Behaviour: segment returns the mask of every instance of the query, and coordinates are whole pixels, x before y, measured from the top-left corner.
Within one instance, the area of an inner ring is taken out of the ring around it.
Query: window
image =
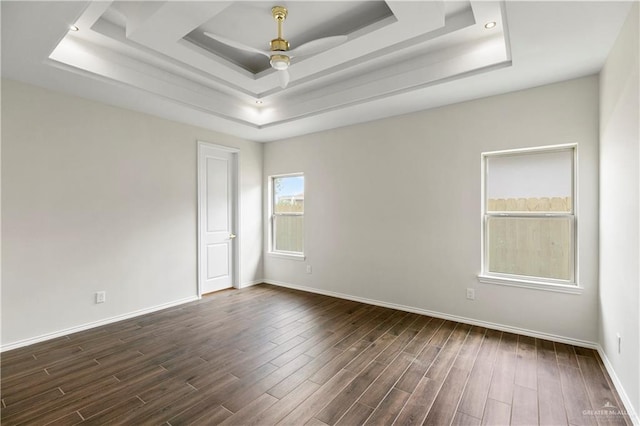
[[[294,256],[302,256],[304,244],[304,177],[301,173],[288,175],[274,176],[270,178],[271,208],[271,231],[270,252]]]
[[[575,167],[576,147],[572,145],[487,153],[483,153],[483,263],[480,281],[487,282],[559,289],[570,286],[576,287],[576,258]]]

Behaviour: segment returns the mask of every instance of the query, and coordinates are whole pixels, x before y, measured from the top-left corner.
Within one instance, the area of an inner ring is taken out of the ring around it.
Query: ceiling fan
[[[278,33],[277,38],[270,41],[270,51],[262,50],[247,46],[239,42],[225,38],[216,34],[205,32],[204,34],[211,38],[234,48],[264,55],[269,57],[272,68],[278,71],[278,75],[281,87],[284,88],[288,85],[290,77],[288,72],[288,68],[292,58],[302,56],[312,55],[329,49],[343,43],[348,39],[345,35],[326,37],[310,41],[290,51],[290,43],[282,37],[282,23],[287,17],[288,12],[286,8],[282,6],[274,6],[271,11],[273,17],[277,23],[277,29]]]

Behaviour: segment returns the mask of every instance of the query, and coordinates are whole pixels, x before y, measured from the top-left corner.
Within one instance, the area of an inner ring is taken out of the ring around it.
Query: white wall
[[[592,342],[597,341],[598,210],[598,79],[593,76],[523,91],[449,106],[408,115],[267,144],[264,151],[264,176],[298,171],[305,172],[305,262],[278,258],[265,254],[265,280],[391,303]],[[481,205],[481,152],[578,142],[580,283],[585,291],[578,295],[477,283],[477,275],[480,271]],[[466,287],[476,288],[476,301],[465,300]],[[305,274],[305,264],[312,265],[313,274]]]
[[[240,283],[248,283],[262,278],[262,145],[221,134],[3,79],[2,87],[2,345],[8,344],[195,296],[197,292],[196,237],[196,188],[197,140],[239,148],[241,169],[241,260]],[[94,304],[94,291],[107,291],[107,303]]]
[[[600,318],[600,342],[637,413],[640,413],[640,205],[640,177],[639,82],[639,31],[640,9],[636,1],[600,75]],[[621,350],[618,354],[617,333],[622,337]]]

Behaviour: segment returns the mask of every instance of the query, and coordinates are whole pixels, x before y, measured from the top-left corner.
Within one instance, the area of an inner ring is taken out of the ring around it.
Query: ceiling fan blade
[[[213,33],[204,32],[205,35],[217,41],[234,48],[250,52],[264,55],[270,57],[271,53],[268,51],[263,51],[243,44],[239,42],[228,39]]]
[[[278,77],[280,84],[281,88],[286,88],[289,82],[290,78],[289,71],[285,69],[283,70],[278,71]]]
[[[291,57],[310,55],[316,54],[321,52],[332,48],[342,44],[347,41],[348,37],[344,35],[339,36],[334,36],[317,39],[306,43],[286,53]]]

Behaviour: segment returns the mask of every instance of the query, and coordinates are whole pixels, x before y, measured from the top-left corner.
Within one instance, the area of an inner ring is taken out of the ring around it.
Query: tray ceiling
[[[15,54],[17,44],[34,45],[29,54],[40,67],[54,68],[65,75],[59,85],[73,92],[70,73],[82,81],[78,87],[89,87],[89,80],[95,84],[86,92],[91,97],[255,140],[270,140],[401,113],[435,105],[427,100],[419,102],[420,95],[435,94],[439,104],[445,103],[435,88],[513,67],[512,45],[519,34],[504,2],[482,1],[280,1],[290,11],[282,29],[292,48],[318,38],[339,35],[349,37],[345,43],[315,55],[293,59],[289,69],[291,80],[287,88],[282,89],[267,57],[235,49],[205,36],[205,32],[213,33],[257,49],[268,50],[270,40],[276,37],[276,24],[271,15],[271,7],[278,3],[261,1],[223,2],[101,1],[97,2],[33,3],[2,2],[3,34],[3,74],[20,79],[17,63],[6,66],[5,49],[9,43],[9,55]],[[570,72],[574,74],[595,72],[623,19],[629,4],[621,3],[615,7],[599,5],[610,21],[596,32],[603,50],[593,60]],[[30,16],[40,22],[43,32],[25,39],[27,32],[16,24],[16,20],[25,20]],[[469,99],[484,94],[482,90],[470,88],[469,93],[455,92],[450,101]],[[6,25],[24,34],[23,39],[12,32],[5,35]],[[515,24],[520,25],[521,14],[516,7]],[[75,24],[80,31],[66,31],[69,24]],[[34,17],[40,9],[46,16]],[[490,21],[496,24],[493,28],[485,28]],[[597,7],[583,13],[590,16]],[[501,91],[495,86],[488,94]],[[531,85],[540,80],[529,78]],[[117,93],[124,93],[118,102]],[[524,40],[525,47],[532,43]]]

